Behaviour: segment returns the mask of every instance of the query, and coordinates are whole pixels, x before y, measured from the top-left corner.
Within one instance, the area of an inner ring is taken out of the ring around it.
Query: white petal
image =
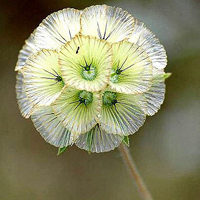
[[[152,84],[149,90],[150,91],[148,91],[144,93],[144,97],[146,98],[147,104],[147,108],[145,112],[146,114],[151,116],[155,114],[160,108],[164,100],[165,96],[165,89],[164,74],[163,70],[154,69],[153,71],[153,75]]]
[[[18,73],[16,77],[17,81],[16,82],[16,91],[17,99],[20,111],[23,117],[28,118],[30,117],[30,115],[32,112],[34,106],[33,104],[28,98],[25,91],[24,80],[24,78],[21,72],[18,72]]]
[[[84,105],[84,103],[80,103],[79,100],[79,94],[84,91],[82,91],[72,88],[65,87],[58,99],[54,102],[53,107],[55,113],[62,122],[65,127],[69,130],[78,135],[82,133],[85,133],[95,126],[97,122],[101,103],[100,96],[98,93],[90,93],[91,96],[92,94],[92,100],[88,105]]]
[[[103,131],[99,125],[96,125],[95,127],[88,132],[79,136],[75,143],[77,147],[88,151],[94,153],[94,152],[98,153],[107,152],[113,150],[120,145],[123,139],[123,137],[119,135],[109,134],[104,131],[104,129]]]
[[[93,37],[85,36],[80,36],[78,35],[65,45],[62,49],[59,55],[59,65],[60,63],[63,78],[66,84],[72,87],[74,87],[80,90],[94,91],[98,91],[104,89],[107,85],[109,83],[109,79],[112,65],[112,51],[111,47],[107,42]],[[89,71],[90,74],[83,68],[87,65],[91,65],[91,68],[94,68],[93,71]],[[94,75],[91,78],[90,75]]]
[[[143,22],[141,22],[138,20],[136,20],[133,32],[129,40],[129,41],[142,47],[146,52],[150,58],[152,62],[153,67],[160,69],[166,68],[167,60],[166,52],[164,48],[156,37],[151,31],[147,29]]]
[[[130,37],[131,33],[133,30],[134,22],[134,18],[128,13],[120,8],[110,7],[112,6],[100,5],[95,5],[97,6],[92,6],[87,8],[83,10],[83,14],[81,16],[81,33],[84,35],[91,35],[97,37],[101,39],[104,39],[110,42],[117,42],[125,39]]]
[[[34,37],[35,39],[35,37],[33,32],[27,40],[26,40],[24,45],[20,51],[18,56],[18,60],[15,68],[15,71],[17,71],[23,68],[28,57],[37,52],[39,49],[35,44]]]
[[[112,45],[113,53],[113,64],[111,73],[110,84],[111,89],[116,91],[117,92],[128,94],[135,94],[142,93],[148,90],[151,84],[152,74],[152,64],[148,56],[144,50],[138,46],[129,42],[125,41],[121,41],[123,42],[115,43]],[[117,70],[120,70],[120,74],[117,74]]]
[[[103,100],[101,114],[100,124],[103,130],[104,130],[108,133],[112,134],[125,135],[129,135],[134,133],[144,124],[146,117],[146,116],[142,109],[137,95],[125,94],[120,93],[116,93],[117,98],[116,99],[118,103],[114,105],[106,105]],[[104,95],[106,91],[105,91],[103,95]]]
[[[61,78],[59,66],[58,61],[58,54],[56,51],[52,50],[41,50],[41,51],[31,57],[27,60],[26,65],[23,70],[23,72],[25,79],[25,86],[27,95],[31,101],[35,104],[40,105],[44,105],[48,106],[49,105],[59,96],[63,86],[64,86],[64,83]]]
[[[37,46],[42,49],[58,49],[64,44],[75,36],[80,30],[80,11],[75,9],[69,8],[67,8],[53,13],[45,18],[36,30],[35,37],[35,41]]]
[[[71,145],[72,145],[76,138],[74,138],[73,134],[65,128],[55,115],[53,111],[51,106],[46,106],[48,107],[41,107],[36,109],[32,115],[31,118],[33,122],[35,127],[37,130],[45,140],[47,142],[57,147],[65,147]]]

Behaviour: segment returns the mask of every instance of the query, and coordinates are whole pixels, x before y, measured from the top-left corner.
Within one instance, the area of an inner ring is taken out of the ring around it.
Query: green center
[[[91,102],[92,104],[93,98],[93,94],[90,92],[84,90],[80,92],[79,92],[78,96],[80,103],[84,103],[86,105],[90,104]]]
[[[95,67],[93,66],[86,66],[86,67],[82,69],[82,77],[87,80],[90,81],[94,80],[95,79],[97,75],[97,71]]]
[[[61,76],[57,76],[56,79],[56,81],[60,82],[61,80],[62,82],[62,77]]]
[[[112,69],[111,74],[110,80],[112,83],[116,83],[120,80],[119,79],[121,73],[121,70],[119,69]]]
[[[117,93],[115,92],[108,91],[104,92],[102,99],[104,105],[108,105],[109,106],[115,105],[117,102]]]
[[[65,84],[61,76],[58,75],[55,79],[56,83],[59,82],[61,82],[62,86],[62,88]]]

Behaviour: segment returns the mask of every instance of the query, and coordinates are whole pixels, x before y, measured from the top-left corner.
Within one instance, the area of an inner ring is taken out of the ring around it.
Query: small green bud
[[[130,143],[129,141],[129,137],[128,136],[124,136],[123,141],[122,139],[123,144],[125,144],[128,148]]]
[[[58,151],[57,155],[60,155],[65,152],[68,148],[69,147],[61,147],[63,148],[59,148]]]
[[[165,73],[164,76],[165,81],[167,79],[173,74],[171,73]]]

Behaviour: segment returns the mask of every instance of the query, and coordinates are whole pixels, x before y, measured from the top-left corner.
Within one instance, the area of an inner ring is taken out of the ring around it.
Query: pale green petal
[[[95,38],[87,36],[77,36],[74,38],[63,47],[59,55],[59,65],[60,63],[63,78],[66,84],[81,90],[93,91],[97,91],[101,90],[105,88],[109,82],[110,72],[112,65],[112,50],[110,45],[105,41]],[[86,71],[85,67],[91,65],[90,71]]]
[[[82,14],[81,17],[81,33],[84,35],[91,35],[97,37],[101,39],[104,39],[110,42],[116,42],[126,39],[124,38],[129,38],[133,30],[134,24],[134,19],[129,13],[125,11],[120,8],[113,7],[105,5],[95,5],[97,6],[92,6],[84,9]]]
[[[100,108],[101,104],[100,95],[96,93],[90,93],[85,91],[81,91],[73,88],[68,88],[67,86],[62,92],[58,99],[54,102],[53,107],[54,110],[56,115],[62,122],[67,129],[78,135],[86,132],[93,128],[97,122]],[[91,95],[90,98],[86,104],[86,106],[84,103],[80,103],[80,96],[79,95],[84,92],[88,93],[87,94]]]
[[[25,92],[24,79],[24,78],[21,72],[18,72],[18,73],[16,77],[16,94],[19,107],[21,113],[23,117],[28,118],[29,118],[32,112],[34,106],[33,104],[28,98]]]
[[[40,105],[44,105],[48,106],[49,105],[60,95],[62,88],[64,84],[61,77],[60,72],[58,61],[58,54],[56,51],[52,50],[41,50],[40,52],[35,55],[34,55],[27,60],[26,65],[23,70],[23,72],[25,79],[25,86],[27,95],[31,101],[35,104]]]
[[[167,60],[166,52],[164,48],[156,37],[151,31],[147,29],[143,22],[136,20],[133,32],[129,40],[129,41],[142,47],[146,52],[150,58],[152,62],[153,67],[160,69],[166,68]]]
[[[113,53],[113,65],[111,73],[110,83],[110,87],[111,89],[121,93],[130,94],[142,93],[146,91],[147,91],[151,84],[152,74],[152,64],[148,56],[144,51],[144,50],[134,44],[132,44],[126,41],[121,41],[123,42],[115,43],[112,45]]]
[[[39,49],[35,44],[34,37],[35,39],[34,33],[32,33],[29,38],[25,41],[25,43],[20,51],[18,56],[18,60],[15,68],[15,71],[17,71],[23,68],[28,57],[33,54],[36,53]]]
[[[38,47],[42,49],[58,49],[64,44],[68,41],[72,39],[80,30],[80,11],[72,8],[67,8],[53,13],[45,18],[36,30],[35,37],[35,42]]]
[[[163,70],[154,69],[153,71],[153,75],[152,84],[149,90],[143,94],[146,99],[147,103],[147,108],[145,112],[146,114],[151,116],[155,114],[160,108],[164,100],[165,96],[165,89],[164,74]]]
[[[80,148],[89,151],[87,152],[98,153],[107,152],[113,150],[120,145],[123,139],[123,136],[111,134],[106,133],[104,130],[103,131],[99,125],[96,125],[95,127],[88,132],[84,134],[81,134],[76,141],[76,146]]]
[[[113,93],[116,94],[116,99],[117,103],[106,104],[105,101],[105,93],[111,91],[105,91],[102,98],[103,104],[102,102],[101,117],[100,121],[101,127],[102,129],[111,134],[125,135],[129,135],[134,133],[144,124],[146,117],[146,116],[142,109],[137,95],[126,94],[118,93]],[[111,102],[114,102],[112,98],[108,98],[107,100]]]
[[[65,147],[73,144],[76,139],[72,133],[65,128],[55,115],[53,111],[51,106],[46,106],[38,108],[37,108],[32,115],[31,118],[33,122],[35,127],[37,130],[45,140],[47,142],[57,147]]]

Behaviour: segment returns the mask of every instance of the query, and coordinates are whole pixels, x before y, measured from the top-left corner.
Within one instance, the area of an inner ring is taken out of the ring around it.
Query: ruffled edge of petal
[[[28,118],[30,117],[31,113],[32,113],[34,108],[34,104],[30,101],[26,94],[25,89],[24,82],[24,78],[23,74],[19,71],[16,77],[16,87],[15,85],[16,91],[16,96],[20,111],[23,117]]]
[[[29,56],[30,56],[38,51],[39,51],[39,49],[35,44],[35,30],[26,41],[25,39],[25,43],[19,53],[18,58],[15,69],[15,71],[19,71],[19,70],[23,69],[24,66]]]
[[[144,23],[137,19],[136,19],[134,27],[134,29],[131,36],[128,41],[136,44],[143,48],[147,53],[149,56],[152,62],[153,66],[154,67],[158,69],[162,69],[166,67],[167,63],[167,57],[166,52],[163,46],[164,45],[161,45],[159,40],[155,35],[155,34],[150,31],[145,25]]]
[[[75,142],[76,146],[89,152],[96,153],[100,153],[107,152],[113,150],[120,145],[123,139],[123,136],[111,134],[106,133],[105,131],[101,129],[99,125],[97,124],[95,127],[88,132],[84,134],[81,134]]]
[[[152,116],[157,113],[164,101],[165,97],[165,91],[166,87],[165,83],[164,74],[165,74],[163,70],[155,69],[153,71],[153,75],[152,84],[149,90],[143,94],[146,99],[147,103],[147,107],[145,111],[145,112],[148,116]]]
[[[43,106],[45,107],[40,107],[36,108],[31,116],[31,118],[36,129],[47,143],[49,143],[54,146],[62,148],[73,144],[76,139],[72,133],[64,127],[54,113],[51,106]]]

